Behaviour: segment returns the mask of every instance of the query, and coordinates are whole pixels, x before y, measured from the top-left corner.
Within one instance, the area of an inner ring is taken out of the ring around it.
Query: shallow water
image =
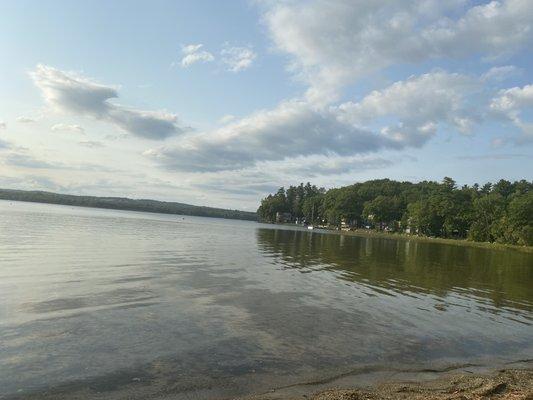
[[[533,253],[391,239],[348,236],[240,221],[0,201],[0,398],[48,389],[84,388],[111,393],[126,385],[142,384],[148,394],[196,393],[197,398],[240,395],[358,370],[445,368],[457,364],[486,365],[533,358]]]

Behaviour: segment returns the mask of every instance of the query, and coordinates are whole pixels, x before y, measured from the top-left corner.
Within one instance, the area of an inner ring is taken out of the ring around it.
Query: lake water
[[[427,371],[468,364],[480,366],[505,365],[533,357],[533,254],[510,250],[499,250],[391,239],[348,236],[240,221],[0,201],[0,398],[27,397],[44,390],[59,394],[79,392],[112,394],[127,390],[142,397],[210,398],[241,395],[332,377],[374,371]]]

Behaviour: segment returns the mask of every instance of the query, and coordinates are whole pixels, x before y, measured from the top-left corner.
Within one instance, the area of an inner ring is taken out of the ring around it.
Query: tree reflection
[[[466,297],[490,300],[496,308],[506,307],[529,311],[533,310],[533,255],[511,250],[497,250],[474,247],[412,241],[390,238],[360,237],[295,230],[258,228],[256,232],[258,245],[261,251],[269,256],[278,258],[278,262],[285,267],[306,272],[314,270],[330,270],[336,273],[339,279],[408,294],[422,293],[444,297],[452,292]]]

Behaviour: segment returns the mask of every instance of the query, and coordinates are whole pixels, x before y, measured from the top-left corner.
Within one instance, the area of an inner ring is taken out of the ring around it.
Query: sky
[[[533,178],[533,0],[470,1],[466,0],[363,0],[135,1],[52,1],[0,0],[0,188],[45,190],[63,193],[147,198],[255,211],[261,198],[280,187],[307,181],[328,188],[379,178],[413,181],[438,180],[450,175],[461,185]]]

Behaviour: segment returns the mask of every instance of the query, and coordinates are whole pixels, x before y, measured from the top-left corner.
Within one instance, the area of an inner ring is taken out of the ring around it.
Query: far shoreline
[[[499,250],[514,250],[529,253],[533,253],[533,246],[522,246],[509,244],[490,242],[478,242],[465,239],[456,239],[431,237],[392,232],[385,232],[367,229],[346,230],[342,230],[323,228],[317,228],[309,231],[310,232],[360,237],[393,239],[431,243],[446,244],[461,246],[469,246],[488,249]],[[0,197],[0,200],[8,202],[12,201],[16,202],[38,204],[65,206],[103,210],[127,211],[154,214],[171,215],[187,217],[199,217],[229,220],[254,222],[281,228],[283,226],[300,228],[300,230],[305,230],[304,226],[291,223],[275,223],[260,221],[249,219],[234,218],[219,216],[211,216],[175,213],[134,209],[107,207],[102,207],[74,204],[69,204],[54,202],[27,200],[13,199]]]
[[[522,246],[509,244],[490,242],[478,242],[465,239],[458,239],[431,237],[392,232],[384,232],[373,230],[362,229],[350,230],[342,230],[322,228],[316,228],[308,232],[322,233],[326,233],[350,236],[374,238],[397,239],[401,240],[422,242],[444,244],[449,244],[459,246],[469,246],[488,249],[499,250],[515,250],[528,253],[533,253],[533,246]],[[261,222],[269,225],[278,226],[291,226],[300,228],[304,230],[303,226],[290,223],[271,223]]]

